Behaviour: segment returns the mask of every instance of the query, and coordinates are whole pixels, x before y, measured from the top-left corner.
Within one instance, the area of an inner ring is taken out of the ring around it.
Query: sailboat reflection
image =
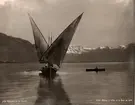
[[[37,95],[37,101],[36,99],[35,105],[71,105],[69,98],[65,90],[64,89],[61,78],[60,77],[57,73],[55,79],[51,81],[45,80],[46,79],[40,76],[40,82],[38,88],[37,93],[38,97]]]

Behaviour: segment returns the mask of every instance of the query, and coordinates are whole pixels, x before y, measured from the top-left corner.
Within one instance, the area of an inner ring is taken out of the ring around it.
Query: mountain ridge
[[[92,48],[80,46],[70,46],[65,57],[64,62],[84,62],[128,62],[130,58],[135,59],[135,43],[130,43],[132,44],[125,45],[121,45],[117,47],[114,48],[106,46],[96,47],[98,48]],[[28,41],[23,39],[10,36],[7,35],[3,33],[0,33],[0,63],[13,63],[20,62],[18,63],[29,62],[38,62],[37,54],[36,51],[35,46]]]
[[[107,49],[119,49],[117,48],[121,49],[125,49],[128,47],[125,45],[121,45],[117,47],[111,47],[105,46],[94,48],[89,47],[77,46],[71,46],[73,45],[69,46],[69,48],[67,52],[68,54],[73,53],[78,54],[76,53],[80,54],[84,52],[86,52],[98,49],[102,50]]]
[[[0,33],[0,56],[1,54],[0,59],[0,61],[3,62],[31,62],[35,61],[33,62],[37,61],[36,51],[35,49],[29,41],[23,39],[10,36],[7,35],[3,33]]]

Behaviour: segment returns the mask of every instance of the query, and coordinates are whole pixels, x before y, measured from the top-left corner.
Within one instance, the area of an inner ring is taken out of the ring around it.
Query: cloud
[[[53,4],[61,1],[62,0],[44,0],[45,2],[49,4]]]
[[[109,4],[107,3],[112,4],[122,4],[122,5],[126,6],[132,1],[130,0],[100,0],[102,1],[96,0],[88,0],[91,2],[101,3],[105,3]]]
[[[6,2],[14,2],[16,0],[0,0],[0,5],[5,5]]]
[[[115,2],[119,4],[124,4],[122,5],[126,6],[132,1],[130,0],[116,0]]]

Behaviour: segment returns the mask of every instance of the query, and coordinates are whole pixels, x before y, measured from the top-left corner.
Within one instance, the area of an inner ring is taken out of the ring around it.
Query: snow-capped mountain
[[[86,49],[85,51],[85,48],[81,46],[69,46],[67,53],[69,54],[73,53],[74,54],[80,54],[87,51]]]
[[[128,46],[122,45],[120,45],[119,48],[126,49],[127,47]]]
[[[100,49],[98,50],[111,49],[116,49],[117,48],[122,49],[126,49],[126,46],[125,45],[121,45],[117,47],[114,47],[116,48],[106,46],[102,46],[95,48],[86,47],[80,46],[69,46],[67,53],[70,54],[82,54],[84,52],[89,52],[90,51]]]

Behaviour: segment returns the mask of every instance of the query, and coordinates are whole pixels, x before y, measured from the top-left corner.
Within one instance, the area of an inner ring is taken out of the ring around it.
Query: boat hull
[[[41,71],[40,69],[41,73],[39,73],[39,75],[47,79],[48,80],[52,79],[50,80],[52,80],[56,77],[56,73],[57,71],[52,68],[43,68]]]

